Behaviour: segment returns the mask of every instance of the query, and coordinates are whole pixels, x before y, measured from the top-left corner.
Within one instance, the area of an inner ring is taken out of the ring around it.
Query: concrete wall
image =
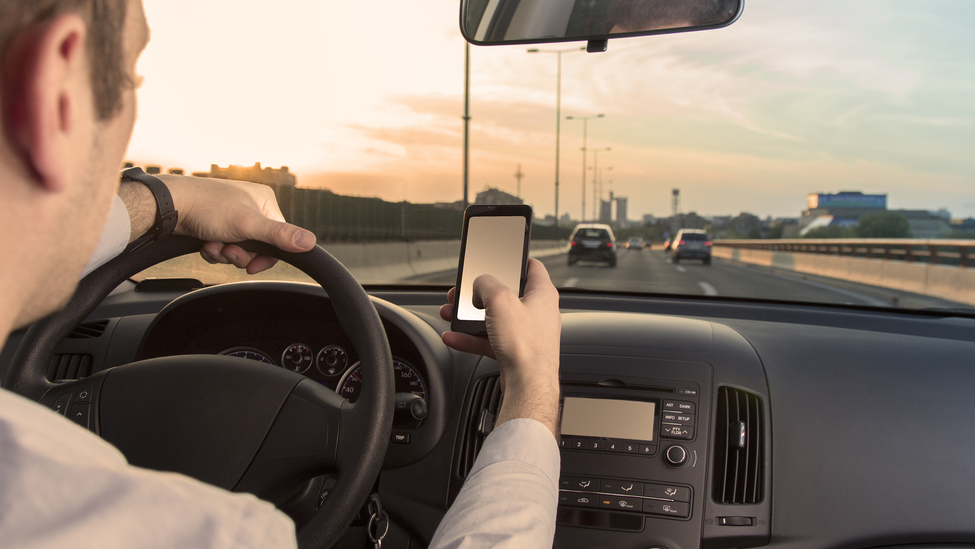
[[[460,248],[460,240],[448,241],[393,242],[360,244],[350,243],[335,243],[323,245],[325,249],[345,265],[361,284],[404,282],[412,277],[457,269]],[[270,271],[251,276],[233,267],[220,265],[212,266],[201,259],[197,253],[163,263],[145,271],[137,278],[158,277],[185,277],[198,278],[208,285],[239,280],[272,280],[279,279],[312,282],[308,277],[290,265],[280,263]],[[567,241],[531,241],[530,257],[545,257],[566,252]]]
[[[716,245],[711,253],[716,257],[753,264],[822,276],[932,296],[952,301],[975,305],[975,269],[918,263],[912,263],[861,258],[734,248]]]

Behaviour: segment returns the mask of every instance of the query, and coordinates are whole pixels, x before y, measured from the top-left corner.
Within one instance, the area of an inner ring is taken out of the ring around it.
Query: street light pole
[[[556,143],[555,166],[555,226],[559,227],[559,197],[560,175],[560,157],[561,93],[561,59],[562,53],[567,52],[584,51],[586,47],[574,48],[556,50],[541,50],[536,48],[528,49],[527,53],[555,53],[557,56],[557,82],[556,95],[557,103],[556,126]]]
[[[582,149],[583,155],[582,188],[582,217],[581,221],[585,222],[586,182],[587,160],[587,123],[589,119],[596,118],[602,118],[606,115],[601,113],[600,114],[583,117],[573,116],[567,116],[566,120],[582,120],[584,125],[583,138],[583,145]]]
[[[593,190],[594,196],[593,201],[594,215],[593,220],[598,219],[598,209],[600,205],[598,202],[601,197],[597,186],[598,172],[598,152],[612,151],[611,147],[602,148],[593,150],[594,156],[594,168]]]
[[[464,93],[464,139],[463,162],[463,204],[465,211],[469,203],[469,127],[471,118],[469,113],[470,97],[470,45],[465,40],[465,70]]]

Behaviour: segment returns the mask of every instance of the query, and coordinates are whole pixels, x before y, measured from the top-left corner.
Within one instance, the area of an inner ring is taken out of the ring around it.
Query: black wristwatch
[[[167,186],[159,179],[147,174],[140,167],[134,167],[122,171],[122,179],[142,183],[151,191],[155,198],[157,207],[155,221],[151,229],[145,234],[128,245],[123,253],[130,253],[138,250],[147,245],[172,233],[176,227],[178,218],[178,212],[175,207],[171,194]]]

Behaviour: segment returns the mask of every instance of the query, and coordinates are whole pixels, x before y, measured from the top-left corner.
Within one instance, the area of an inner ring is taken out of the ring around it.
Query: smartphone
[[[475,307],[473,300],[473,281],[484,273],[492,275],[519,295],[523,296],[527,273],[527,264],[532,222],[532,208],[526,205],[471,205],[465,211],[451,328],[452,331],[486,336],[485,310]]]

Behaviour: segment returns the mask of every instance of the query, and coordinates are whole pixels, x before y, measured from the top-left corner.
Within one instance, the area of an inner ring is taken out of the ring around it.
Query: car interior
[[[627,286],[585,287],[560,284],[562,417],[560,487],[554,548],[672,549],[770,547],[782,549],[975,547],[975,397],[975,312],[970,308],[898,308],[845,301],[821,302],[758,293],[748,296],[704,295]],[[66,309],[11,335],[0,356],[2,387],[33,399],[116,445],[135,466],[179,472],[229,490],[252,493],[273,503],[295,521],[301,547],[369,547],[363,502],[375,492],[389,518],[383,548],[427,548],[493,427],[503,398],[496,361],[451,350],[440,339],[451,326],[438,315],[451,282],[360,284],[327,249],[292,255],[252,241],[247,248],[278,257],[315,281],[264,280],[203,284],[195,276],[139,277],[146,268],[199,251],[202,241],[171,236],[128,256],[118,257],[85,278]],[[590,51],[613,50],[611,32],[587,32],[576,2],[463,1],[461,8],[463,34],[477,43],[500,45],[588,40]],[[723,19],[666,30],[722,34],[766,4],[736,2]],[[665,262],[661,242],[647,242],[645,251],[618,251],[621,270],[632,257]],[[601,265],[576,265],[565,251],[556,258],[559,267],[606,276]],[[626,40],[653,41],[662,30],[622,33]],[[548,3],[559,21],[544,15]],[[518,13],[532,16],[519,25]]]

